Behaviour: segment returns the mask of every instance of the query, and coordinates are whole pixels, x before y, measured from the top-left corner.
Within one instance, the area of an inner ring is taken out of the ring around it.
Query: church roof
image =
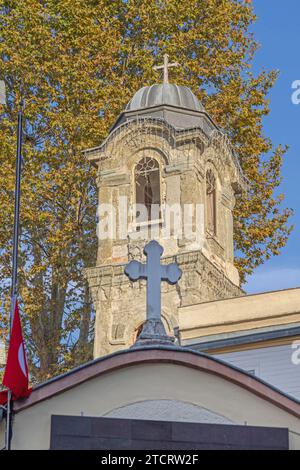
[[[153,345],[118,351],[109,355],[98,358],[61,375],[51,379],[34,387],[30,398],[18,400],[14,403],[14,411],[17,413],[40,402],[51,398],[98,376],[137,365],[154,364],[174,364],[190,368],[213,375],[230,382],[299,418],[300,414],[300,401],[290,396],[268,383],[232,365],[214,357],[190,349],[174,346],[157,346]]]
[[[191,90],[191,89],[185,86],[181,86],[174,84],[164,83],[162,84],[156,84],[143,87],[137,91],[126,107],[126,111],[133,111],[163,105],[169,105],[191,110],[196,111],[204,111],[204,108],[200,102]]]

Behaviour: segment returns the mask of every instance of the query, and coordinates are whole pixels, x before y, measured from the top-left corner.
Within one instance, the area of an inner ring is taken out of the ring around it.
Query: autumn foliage
[[[281,167],[286,148],[273,148],[272,142],[263,134],[262,120],[269,112],[267,95],[278,75],[274,71],[253,75],[251,71],[251,61],[257,46],[248,29],[255,20],[251,2],[239,0],[44,0],[0,0],[0,78],[5,80],[8,93],[7,105],[1,108],[0,173],[0,286],[1,290],[0,325],[4,334],[7,323],[9,284],[11,269],[15,153],[17,112],[21,88],[26,102],[21,218],[22,222],[19,290],[26,314],[24,324],[30,355],[30,371],[37,380],[44,379],[92,357],[93,313],[86,284],[82,274],[83,268],[93,265],[96,251],[95,214],[96,208],[95,175],[81,153],[83,149],[100,144],[113,122],[137,89],[144,85],[155,83],[159,79],[153,68],[166,52],[183,67],[170,71],[170,81],[190,86],[216,122],[225,129],[235,146],[245,173],[251,182],[248,198],[239,198],[235,212],[235,242],[238,254],[236,262],[243,276],[273,255],[277,255],[286,242],[290,231],[288,224],[290,210],[281,207],[283,197],[274,195],[281,180]]]

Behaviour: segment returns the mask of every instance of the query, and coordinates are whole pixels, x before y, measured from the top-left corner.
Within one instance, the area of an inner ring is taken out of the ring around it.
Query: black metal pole
[[[21,189],[22,154],[22,139],[23,131],[22,133],[23,117],[23,100],[21,99],[19,106],[18,118],[17,139],[16,171],[15,188],[14,222],[13,247],[12,279],[11,296],[11,310],[10,314],[9,337],[10,338],[12,326],[14,311],[17,297],[18,265],[19,234],[20,205]],[[10,389],[8,392],[7,412],[6,423],[6,450],[11,450],[12,428],[12,395]]]

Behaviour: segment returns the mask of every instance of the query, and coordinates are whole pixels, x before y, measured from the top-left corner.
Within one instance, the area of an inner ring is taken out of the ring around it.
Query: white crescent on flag
[[[26,367],[26,359],[25,357],[23,344],[21,341],[21,343],[18,350],[18,361],[21,369],[25,377],[27,378]]]

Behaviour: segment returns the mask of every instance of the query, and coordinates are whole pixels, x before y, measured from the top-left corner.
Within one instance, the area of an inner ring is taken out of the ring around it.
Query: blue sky
[[[294,105],[291,99],[293,82],[300,79],[300,56],[299,52],[300,34],[300,0],[288,0],[284,3],[272,0],[253,0],[254,6],[258,19],[253,29],[256,40],[260,43],[260,47],[255,56],[253,67],[254,71],[277,69],[281,72],[279,78],[269,97],[271,112],[264,122],[265,134],[271,137],[274,144],[288,144],[290,148],[284,162],[283,171],[284,180],[279,191],[285,194],[285,205],[294,209],[295,213],[292,221],[295,227],[288,243],[279,256],[273,258],[257,269],[249,279],[245,289],[248,293],[252,293],[300,286],[300,252],[299,248],[300,234],[300,105]]]

